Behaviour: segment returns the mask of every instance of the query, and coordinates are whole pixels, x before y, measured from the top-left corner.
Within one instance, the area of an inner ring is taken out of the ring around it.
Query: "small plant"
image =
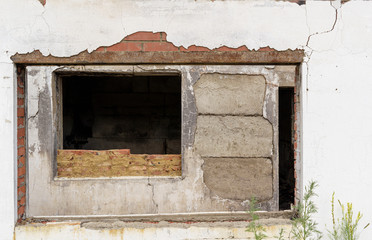
[[[352,203],[346,203],[346,206],[339,201],[341,200],[337,200],[341,208],[342,212],[342,218],[336,221],[335,217],[334,198],[335,193],[333,193],[331,202],[332,206],[332,218],[333,226],[332,231],[328,231],[330,239],[335,240],[356,240],[359,238],[359,234],[357,231],[359,222],[362,217],[362,215],[359,211],[358,213],[355,220],[353,220],[353,214],[354,216]],[[369,225],[368,223],[363,229],[367,228]]]
[[[284,230],[285,229],[281,228],[279,233],[278,240],[284,240]]]
[[[311,218],[314,213],[317,213],[317,207],[311,199],[316,196],[315,189],[318,185],[315,181],[311,181],[309,186],[305,187],[305,193],[301,202],[295,207],[297,211],[298,217],[293,220],[291,234],[297,240],[320,239],[322,238],[321,232],[317,228],[317,223]]]
[[[256,199],[254,198],[252,198],[249,204],[249,213],[252,219],[247,227],[246,231],[254,234],[254,239],[257,240],[261,240],[267,238],[267,236],[265,233],[265,229],[262,225],[258,223],[259,217],[255,212],[259,210],[256,205],[257,203]]]

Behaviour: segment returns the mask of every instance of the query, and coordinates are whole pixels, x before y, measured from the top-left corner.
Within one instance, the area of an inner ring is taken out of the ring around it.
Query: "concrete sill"
[[[250,221],[251,217],[249,213],[242,211],[236,212],[209,212],[187,213],[161,214],[143,214],[121,215],[86,215],[64,216],[38,216],[26,219],[20,224],[35,223],[60,222],[69,222],[73,221],[82,222],[103,222],[107,223],[120,222],[126,223],[133,222],[146,222],[157,223],[161,222],[178,223],[187,223],[210,222]],[[284,211],[272,211],[274,212],[260,211],[256,212],[260,219],[275,219],[290,220],[295,216],[295,211],[291,210],[286,210]]]

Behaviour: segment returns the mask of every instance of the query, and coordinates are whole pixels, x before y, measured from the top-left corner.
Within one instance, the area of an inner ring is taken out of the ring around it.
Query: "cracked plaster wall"
[[[9,57],[17,52],[24,53],[39,49],[42,53],[60,56],[70,56],[86,49],[90,51],[102,46],[114,44],[127,35],[139,31],[165,31],[168,35],[168,40],[176,45],[188,46],[193,44],[214,48],[223,45],[234,47],[245,45],[250,49],[269,46],[278,50],[299,48],[306,50],[307,55],[301,68],[303,105],[303,144],[302,148],[303,166],[303,183],[315,178],[319,183],[317,204],[320,212],[317,216],[321,227],[330,222],[330,199],[332,192],[336,190],[336,197],[344,201],[352,201],[356,209],[362,211],[365,217],[364,223],[372,218],[372,208],[369,200],[372,181],[368,170],[372,168],[372,161],[368,160],[372,153],[372,129],[370,125],[372,115],[369,110],[372,105],[372,83],[369,79],[372,73],[372,1],[349,1],[341,6],[335,1],[333,6],[327,1],[308,1],[303,5],[285,2],[263,1],[197,1],[189,0],[173,2],[165,1],[121,1],[117,0],[105,1],[88,1],[57,0],[49,1],[43,7],[38,0],[7,1],[2,0],[0,11],[0,94],[2,98],[0,102],[0,153],[2,164],[0,171],[0,187],[2,194],[0,201],[0,232],[3,239],[11,239],[15,220],[15,155],[16,120],[15,115],[15,88],[14,67]],[[368,228],[363,234],[361,239],[368,239],[372,234],[372,229]]]

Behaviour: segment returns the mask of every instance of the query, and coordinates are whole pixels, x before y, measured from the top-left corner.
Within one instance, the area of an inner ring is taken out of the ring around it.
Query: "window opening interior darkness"
[[[279,206],[280,210],[290,209],[290,205],[294,203],[294,190],[295,186],[294,169],[294,158],[293,135],[294,111],[294,88],[279,88]]]
[[[72,149],[101,150],[114,149],[129,149],[132,154],[181,154],[181,76],[135,76],[107,74],[105,75],[84,75],[62,76],[63,106],[63,149]]]

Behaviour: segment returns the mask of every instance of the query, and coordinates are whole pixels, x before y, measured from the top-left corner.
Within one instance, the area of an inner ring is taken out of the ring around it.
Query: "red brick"
[[[17,182],[18,186],[17,184],[18,188],[21,184],[25,185],[25,176],[20,176],[21,177],[18,177]]]
[[[107,49],[104,47],[100,47],[95,50],[96,51],[100,51],[98,52],[102,51],[105,51]]]
[[[18,98],[17,101],[17,105],[20,106],[24,106],[24,98]]]
[[[188,51],[196,52],[197,51],[210,51],[210,49],[206,47],[192,45],[188,47],[187,50]]]
[[[24,117],[25,113],[24,108],[18,108],[17,111],[17,116],[20,117]]]
[[[26,205],[25,204],[26,199],[24,195],[18,202],[18,206],[22,205]]]
[[[171,43],[167,42],[145,42],[143,46],[143,51],[178,51],[179,49]]]
[[[137,42],[121,42],[106,48],[107,51],[140,51],[142,50],[142,46],[140,45],[143,43]]]
[[[25,155],[25,147],[20,147],[19,149],[18,147],[17,154],[18,156],[22,156]]]
[[[261,52],[270,51],[275,51],[275,49],[271,48],[267,46],[268,47],[263,47],[259,49],[257,50]]]
[[[155,32],[157,33],[149,32],[136,32],[124,38],[124,40],[133,41],[155,41],[166,40],[166,35],[165,33]],[[162,39],[163,38],[165,39]]]
[[[18,87],[17,89],[17,93],[20,94],[24,94],[24,88],[22,88]]]
[[[22,163],[24,166],[26,162],[25,160],[25,156],[23,156],[18,159],[18,163]]]
[[[213,50],[217,51],[248,51],[248,48],[245,46],[241,46],[237,48],[233,48],[225,46],[220,47]]]
[[[246,46],[242,45],[244,46],[241,46],[235,49],[235,51],[249,51],[249,50]]]
[[[17,83],[19,87],[24,87],[24,83],[23,79],[19,76],[17,78]]]
[[[26,167],[24,166],[25,167],[18,168],[17,171],[17,175],[18,177],[23,176],[26,174]]]
[[[18,195],[21,193],[25,194],[26,192],[26,185],[22,185],[24,186],[18,187],[17,192]]]
[[[18,117],[17,120],[17,127],[24,126],[24,117]]]
[[[25,206],[23,205],[24,206],[20,206],[18,209],[18,217],[21,217],[25,212]]]
[[[20,137],[24,137],[25,135],[25,128],[19,128],[17,131],[17,137],[19,138]]]
[[[296,103],[300,102],[298,101],[298,97],[295,93],[294,98],[294,102]]]
[[[24,142],[24,137],[20,138],[18,138],[17,141],[17,146],[23,146],[25,141]]]

